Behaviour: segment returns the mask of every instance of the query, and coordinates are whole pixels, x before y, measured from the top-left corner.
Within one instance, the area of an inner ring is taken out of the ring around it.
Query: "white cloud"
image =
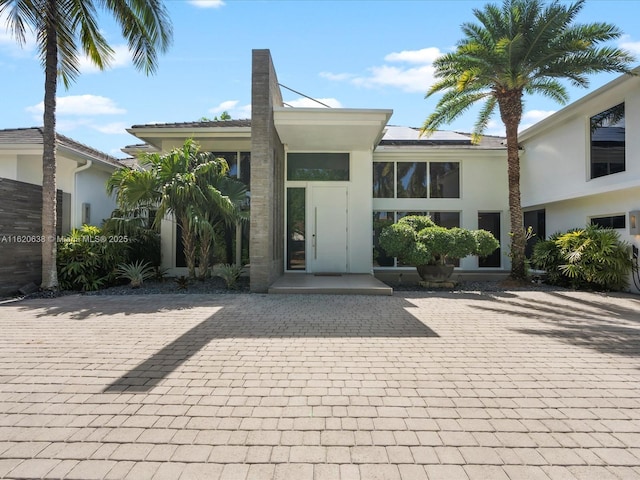
[[[239,105],[240,102],[237,100],[228,100],[222,102],[218,105],[208,110],[208,112],[213,114],[217,116],[218,115],[225,111],[234,119],[246,119],[251,117],[251,104],[243,105]]]
[[[369,68],[367,75],[359,75],[351,73],[339,73],[323,72],[319,75],[332,81],[347,81],[357,86],[369,88],[394,87],[407,92],[426,92],[434,82],[434,72],[433,61],[443,54],[438,48],[430,47],[418,50],[406,50],[398,52],[393,52],[383,57],[387,64]],[[400,65],[391,65],[387,63],[395,63]]]
[[[399,52],[394,52],[386,55],[384,59],[389,62],[402,62],[418,64],[432,64],[442,53],[437,47],[430,47],[418,50],[407,50]]]
[[[122,114],[126,113],[126,110],[118,107],[113,100],[106,97],[93,95],[76,95],[78,96],[57,97],[57,115],[89,116]],[[45,103],[41,102],[33,106],[27,107],[27,111],[35,114],[42,115]]]
[[[620,40],[619,47],[627,50],[636,55],[640,55],[640,41],[636,42],[631,41],[631,35],[623,35]]]
[[[198,8],[219,8],[225,5],[224,0],[189,0],[188,3]]]
[[[523,131],[538,122],[548,117],[556,112],[555,110],[547,110],[549,111],[541,110],[530,110],[532,111],[525,112],[522,117],[522,122],[519,127],[519,131]]]
[[[430,85],[434,84],[434,67],[430,65],[426,65],[418,67],[407,68],[384,65],[383,66],[370,68],[371,75],[364,77],[359,77],[352,80],[355,85],[367,87],[382,87],[389,86],[398,88],[406,92],[426,92]]]
[[[114,53],[107,69],[112,69],[125,67],[131,65],[131,56],[127,45],[125,44],[112,46]],[[81,73],[97,73],[101,70],[86,56],[82,56],[78,62],[79,69]]]
[[[322,105],[315,101],[307,98],[302,97],[294,100],[288,100],[284,101],[285,104],[292,107],[301,108],[326,108],[322,106]],[[342,105],[340,101],[334,98],[318,98],[316,100],[332,108],[342,108]]]
[[[223,112],[225,111],[229,112],[229,110],[231,110],[236,107],[236,105],[240,102],[237,100],[227,100],[229,101],[224,101],[222,102],[217,106],[210,109],[209,110],[210,113],[218,114]]]
[[[357,77],[357,75],[348,73],[344,73],[336,74],[329,72],[320,72],[320,76],[329,80],[334,81],[344,81],[353,79],[353,78]]]
[[[112,135],[123,134],[127,134],[126,129],[129,126],[123,122],[112,122],[114,123],[102,124],[94,124],[90,127],[104,134]]]

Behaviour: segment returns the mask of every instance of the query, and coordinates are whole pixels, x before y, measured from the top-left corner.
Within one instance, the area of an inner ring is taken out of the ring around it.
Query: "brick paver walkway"
[[[264,295],[87,297],[75,296],[0,306],[0,478],[132,479],[289,479],[293,480],[358,479],[640,479],[640,297],[567,292],[514,292],[490,294],[456,293],[397,294],[393,297]]]

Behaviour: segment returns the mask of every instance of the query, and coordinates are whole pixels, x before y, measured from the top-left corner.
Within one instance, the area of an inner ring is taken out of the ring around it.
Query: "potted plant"
[[[470,255],[487,256],[499,247],[499,243],[491,233],[485,230],[469,230],[457,227],[447,228],[436,225],[429,216],[405,216],[396,223],[383,229],[380,236],[380,245],[388,254],[396,257],[402,262],[416,267],[419,275],[424,281],[432,283],[445,282],[450,278],[454,268],[453,261]]]

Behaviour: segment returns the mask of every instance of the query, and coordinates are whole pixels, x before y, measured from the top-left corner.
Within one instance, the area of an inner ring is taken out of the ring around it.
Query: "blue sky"
[[[61,86],[58,93],[58,131],[76,140],[120,158],[125,157],[120,148],[140,141],[124,130],[134,124],[194,121],[204,116],[212,117],[226,110],[235,118],[250,118],[251,49],[270,48],[280,83],[335,107],[356,108],[390,108],[395,111],[389,124],[419,126],[434,108],[437,98],[424,99],[424,94],[433,80],[431,62],[440,54],[452,49],[461,36],[460,23],[474,20],[472,8],[482,8],[486,1],[452,0],[377,1],[355,0],[332,1],[310,0],[263,1],[251,0],[167,0],[166,4],[173,22],[174,40],[171,49],[160,58],[157,75],[147,77],[134,69],[117,26],[106,16],[100,19],[101,29],[116,52],[112,69],[99,73],[85,61],[78,81],[67,91]],[[42,125],[43,74],[32,40],[21,50],[4,28],[5,19],[0,17],[0,66],[3,97],[1,101],[0,128],[28,127]],[[626,35],[615,44],[632,51],[640,62],[640,0],[588,0],[577,22],[607,21],[616,24]],[[529,125],[561,107],[557,104],[541,97],[527,97],[523,125]],[[470,113],[446,128],[459,131],[471,131],[476,115]],[[297,106],[311,106],[300,96],[284,90],[285,102]],[[591,91],[617,76],[603,74],[591,77]],[[502,130],[497,117],[486,133],[500,134]],[[571,101],[584,96],[589,90],[570,89]]]

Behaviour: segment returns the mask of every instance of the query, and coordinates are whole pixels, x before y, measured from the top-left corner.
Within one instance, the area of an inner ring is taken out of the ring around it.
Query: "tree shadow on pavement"
[[[475,305],[477,309],[513,316],[517,315],[538,321],[540,326],[535,328],[522,328],[512,327],[510,330],[525,334],[553,338],[571,345],[593,349],[601,353],[640,357],[640,298],[626,294],[601,294],[582,292],[545,292],[539,296],[533,297],[518,296],[512,299],[495,297],[490,305]]]
[[[411,313],[414,305],[399,297],[383,297],[318,295],[295,296],[285,301],[280,295],[248,295],[237,301],[227,302],[219,311],[173,340],[106,388],[104,392],[147,392],[213,341],[224,339],[301,339],[312,338],[325,339],[356,338],[368,343],[371,338],[414,338],[439,337],[436,333]]]

